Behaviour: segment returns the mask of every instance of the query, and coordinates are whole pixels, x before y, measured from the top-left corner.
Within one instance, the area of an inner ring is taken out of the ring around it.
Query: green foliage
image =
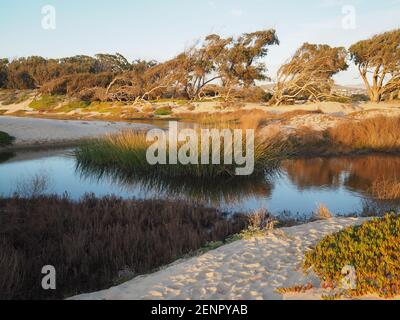
[[[8,134],[4,132],[0,131],[0,146],[4,146],[11,145],[14,139],[13,137],[12,137]]]
[[[48,111],[54,109],[59,104],[61,100],[59,96],[47,95],[43,95],[38,99],[34,99],[29,105],[29,107],[37,111]]]
[[[155,115],[162,116],[167,116],[172,114],[172,110],[171,107],[160,107],[162,108],[158,108],[154,113]]]
[[[180,163],[173,165],[150,165],[147,159],[146,154],[148,149],[152,144],[146,140],[146,134],[128,131],[117,135],[111,136],[85,144],[76,149],[75,154],[78,160],[78,164],[83,167],[97,168],[111,171],[122,172],[128,175],[145,176],[151,177],[153,176],[173,178],[174,177],[180,177],[202,179],[206,180],[221,177],[230,178],[235,177],[236,164],[226,164],[222,163],[217,165],[211,163],[207,165],[195,164],[184,165]],[[259,139],[255,138],[255,143],[254,166],[254,176],[262,175],[278,166],[281,160],[284,159],[286,152],[286,144],[277,139]],[[223,145],[220,151],[222,160],[224,154]],[[201,163],[201,152],[199,152],[199,163]],[[199,139],[199,151],[201,147],[201,142]]]
[[[67,112],[65,113],[79,109],[84,109],[90,106],[90,102],[85,101],[81,101],[75,100],[76,101],[72,101],[62,106],[61,108],[57,109],[57,111],[62,112]]]
[[[357,277],[357,289],[349,293],[354,296],[360,296],[368,294],[377,294],[382,297],[388,298],[392,298],[400,294],[400,216],[395,214],[388,214],[383,218],[376,218],[359,226],[351,227],[344,230],[338,233],[328,236],[318,243],[316,247],[311,251],[306,253],[303,269],[308,271],[311,267],[317,275],[324,281],[326,287],[337,287],[343,276],[341,273],[343,268],[348,265],[354,266]]]

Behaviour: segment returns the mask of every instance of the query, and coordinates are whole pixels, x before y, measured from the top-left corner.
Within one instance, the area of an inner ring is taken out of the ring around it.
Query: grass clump
[[[37,111],[41,111],[42,112],[51,110],[58,106],[58,105],[61,101],[61,99],[59,96],[49,95],[43,95],[39,98],[33,100],[29,105],[29,107]]]
[[[8,134],[4,132],[0,131],[0,147],[2,147],[7,146],[12,144],[14,140],[14,137],[13,137]]]
[[[338,233],[328,236],[318,243],[314,249],[306,253],[304,264],[304,270],[312,269],[324,282],[324,287],[337,288],[343,278],[342,271],[345,266],[352,266],[356,269],[357,283],[357,288],[349,293],[352,296],[361,296],[369,294],[375,294],[385,298],[391,298],[400,295],[400,216],[395,214],[387,214],[383,219],[376,218],[359,226],[351,227],[344,230]]]
[[[193,164],[183,165],[178,160],[178,164],[169,164],[168,159],[166,164],[162,164],[150,165],[147,159],[146,154],[149,147],[152,143],[146,141],[146,134],[141,132],[126,131],[120,134],[113,135],[82,145],[75,150],[75,155],[80,166],[100,168],[111,170],[129,175],[167,177],[179,177],[205,179],[213,179],[217,177],[222,177],[231,178],[236,176],[236,169],[241,166],[236,165],[235,161],[231,164],[224,164],[224,144],[220,147],[221,157],[221,164],[201,164],[201,139],[199,139],[198,148],[199,164]],[[254,172],[252,176],[261,175],[276,168],[287,153],[286,145],[280,138],[268,139],[255,138],[254,162]],[[245,135],[243,135],[243,143],[245,143]]]

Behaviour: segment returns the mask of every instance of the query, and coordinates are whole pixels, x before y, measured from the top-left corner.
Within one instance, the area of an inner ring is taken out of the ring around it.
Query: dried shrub
[[[319,205],[315,213],[314,214],[314,218],[317,220],[325,220],[330,219],[332,218],[332,214],[328,208],[323,204],[319,204]]]

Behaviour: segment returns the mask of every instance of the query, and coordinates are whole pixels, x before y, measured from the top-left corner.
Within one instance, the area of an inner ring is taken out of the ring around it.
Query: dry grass
[[[120,276],[128,274],[132,276],[152,271],[204,246],[209,242],[222,241],[230,236],[239,232],[246,227],[245,216],[237,215],[230,218],[218,210],[179,201],[150,200],[146,201],[124,200],[114,197],[97,198],[88,195],[78,202],[74,202],[65,197],[43,196],[27,199],[16,197],[8,199],[0,199],[0,299],[38,299],[61,298],[85,292],[105,289],[121,281]],[[41,268],[46,265],[54,265],[57,273],[57,291],[45,291],[41,289]]]
[[[390,179],[381,179],[373,182],[370,191],[373,197],[379,200],[395,200],[400,199],[400,182],[397,178],[394,178]]]
[[[387,151],[387,150],[396,151],[400,150],[400,117],[388,117],[381,116],[358,121],[342,123],[335,127],[328,130],[329,136],[334,145],[339,146],[343,149],[360,150]]]
[[[314,218],[317,220],[327,220],[332,218],[332,214],[328,208],[323,204],[319,204],[317,209],[315,213],[314,214]]]

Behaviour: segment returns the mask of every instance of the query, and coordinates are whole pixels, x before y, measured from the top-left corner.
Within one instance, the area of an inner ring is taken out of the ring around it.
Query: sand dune
[[[99,292],[77,296],[71,299],[104,299],[109,300],[120,299],[124,300],[191,299],[210,299],[214,300],[227,299],[231,300],[242,299],[320,299],[323,291],[320,287],[320,281],[314,276],[305,276],[300,268],[306,250],[320,239],[327,235],[338,231],[344,227],[362,223],[366,219],[358,218],[334,218],[329,220],[319,221],[299,226],[274,230],[264,237],[238,241],[197,257],[173,264],[153,274],[138,277],[124,284]],[[304,294],[284,296],[276,292],[276,288],[287,287],[310,283],[316,288]]]

